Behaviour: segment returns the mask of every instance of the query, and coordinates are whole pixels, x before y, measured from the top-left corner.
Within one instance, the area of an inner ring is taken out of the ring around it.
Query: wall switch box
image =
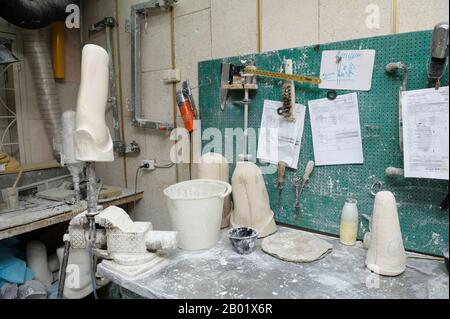
[[[142,165],[144,170],[154,171],[156,169],[155,164],[155,160],[142,160],[141,165],[141,167]]]
[[[177,83],[181,81],[181,71],[178,69],[168,69],[170,70],[165,70],[164,69],[162,78],[165,83]]]

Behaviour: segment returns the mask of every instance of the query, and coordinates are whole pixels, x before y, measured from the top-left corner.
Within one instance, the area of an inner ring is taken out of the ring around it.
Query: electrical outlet
[[[142,160],[141,162],[141,166],[144,166],[143,170],[154,171],[156,169],[155,164],[155,160]]]

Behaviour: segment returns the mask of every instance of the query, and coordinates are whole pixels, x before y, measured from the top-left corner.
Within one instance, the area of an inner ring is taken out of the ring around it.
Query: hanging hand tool
[[[183,92],[184,91],[177,91],[176,96],[178,106],[186,129],[189,133],[192,133],[194,129],[194,121],[195,117],[194,112],[190,103],[190,102]]]
[[[286,80],[283,86],[283,106],[277,110],[278,115],[282,116],[288,121],[293,122],[297,121],[295,116],[296,114],[295,93],[295,85],[293,80]],[[286,74],[293,74],[293,63],[291,59],[287,59],[284,66]]]
[[[296,196],[295,207],[294,207],[298,212],[300,209],[300,201],[301,195],[305,186],[308,182],[313,171],[315,167],[315,162],[313,161],[309,161],[306,167],[302,181],[301,181],[299,177],[295,177],[293,181],[294,185],[296,189]]]
[[[177,91],[176,96],[177,103],[184,123],[185,128],[189,133],[190,152],[189,157],[189,178],[192,179],[192,154],[193,152],[192,133],[194,131],[195,111],[194,113],[195,104],[189,84],[186,80],[183,84],[183,90]],[[194,108],[193,108],[191,103],[194,103]]]
[[[449,22],[443,22],[436,25],[434,29],[432,40],[431,51],[431,59],[428,65],[427,72],[429,81],[428,85],[430,88],[434,87],[438,89],[440,85],[440,81],[442,77],[445,73],[445,69],[447,64],[447,60],[449,55]]]
[[[230,84],[230,76],[231,64],[227,63],[223,63],[221,66],[221,110],[224,111],[225,109],[226,102],[228,97],[228,88],[225,87]]]
[[[194,115],[195,120],[196,119],[200,119],[200,116],[199,111],[196,105],[195,100],[193,96],[192,90],[188,79],[182,83],[182,91],[186,99],[188,100]]]
[[[287,164],[285,162],[281,161],[278,164],[278,180],[277,178],[278,184],[278,208],[281,209],[282,197],[282,193],[284,182],[285,173],[286,167]]]

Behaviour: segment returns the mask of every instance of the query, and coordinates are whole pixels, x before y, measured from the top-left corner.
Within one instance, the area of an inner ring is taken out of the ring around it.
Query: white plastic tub
[[[230,184],[221,181],[211,180],[193,180],[176,184],[169,187],[164,190],[164,194],[168,198],[167,202],[173,229],[178,232],[179,248],[187,250],[200,250],[212,248],[218,242],[220,235],[224,198],[230,195],[232,189]]]

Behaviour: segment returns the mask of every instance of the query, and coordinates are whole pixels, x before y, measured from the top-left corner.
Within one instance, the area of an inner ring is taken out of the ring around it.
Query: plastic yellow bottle
[[[359,219],[357,205],[357,201],[353,199],[347,199],[347,200],[342,211],[340,229],[340,242],[345,245],[352,246],[356,244],[358,229]]]

